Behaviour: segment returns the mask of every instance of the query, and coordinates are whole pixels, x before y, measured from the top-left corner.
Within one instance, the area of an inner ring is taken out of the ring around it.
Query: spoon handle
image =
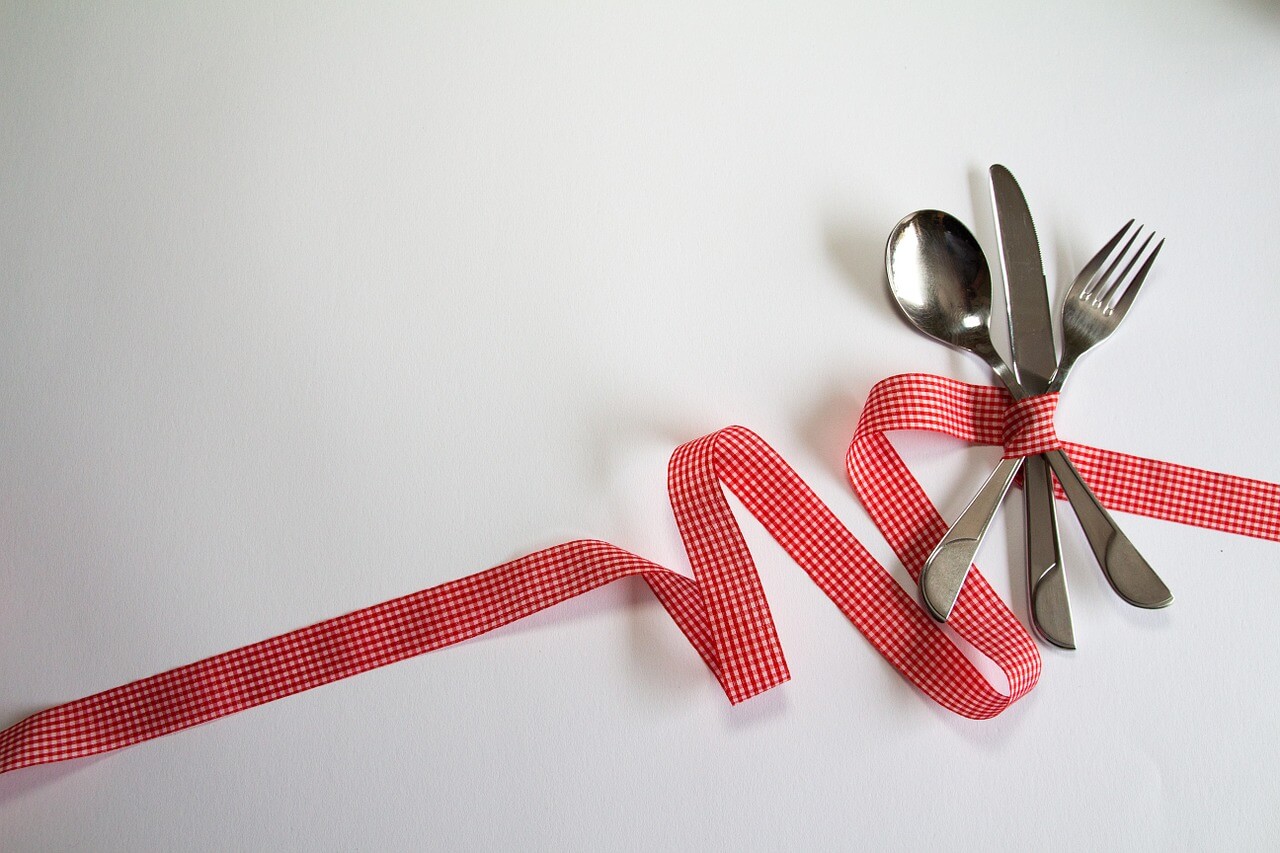
[[[920,575],[920,587],[924,604],[936,620],[945,622],[949,617],[982,541],[1000,504],[1009,490],[1016,473],[1023,462],[1021,458],[1002,459],[985,483],[975,495],[958,520],[948,531],[925,562]]]

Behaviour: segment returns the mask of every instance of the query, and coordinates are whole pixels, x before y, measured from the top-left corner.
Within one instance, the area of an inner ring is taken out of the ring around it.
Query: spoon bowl
[[[954,216],[938,210],[921,210],[908,215],[894,227],[886,247],[886,266],[890,287],[896,302],[909,321],[923,333],[947,345],[973,353],[984,359],[1008,386],[1012,373],[991,343],[990,320],[992,293],[991,274],[983,251],[969,230]]]

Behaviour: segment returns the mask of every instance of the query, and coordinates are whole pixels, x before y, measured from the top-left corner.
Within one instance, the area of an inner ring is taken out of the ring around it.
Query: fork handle
[[[1044,454],[1073,508],[1094,554],[1107,580],[1118,595],[1134,606],[1152,609],[1166,607],[1174,601],[1171,592],[1124,534],[1081,477],[1070,459],[1059,449]]]

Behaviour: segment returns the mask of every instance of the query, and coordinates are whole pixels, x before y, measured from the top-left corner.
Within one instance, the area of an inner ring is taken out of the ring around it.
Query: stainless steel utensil
[[[911,323],[930,337],[983,358],[1017,400],[1027,395],[991,342],[989,327],[991,291],[990,273],[981,249],[969,231],[954,217],[939,211],[918,211],[901,220],[891,233],[886,249],[886,266],[895,299]],[[1127,601],[1141,607],[1164,607],[1173,597],[1089,489],[1067,457],[1058,450],[1046,454],[1112,587]],[[928,562],[920,583],[925,604],[942,621],[949,615],[989,522],[1022,460],[1003,460]],[[1116,264],[1090,290],[1102,311],[1126,311],[1133,298],[1120,305],[1130,286],[1120,287],[1134,265],[1130,262],[1117,282],[1110,279]],[[1080,344],[1094,345],[1110,334],[1106,323],[1078,323],[1079,338],[1071,363],[1083,353]],[[1150,267],[1148,260],[1136,276],[1139,286]],[[1106,256],[1101,253],[1085,269],[1100,267]],[[1059,370],[1049,387],[1059,387],[1065,375]],[[1121,300],[1109,301],[1118,293]]]
[[[1046,390],[1051,392],[1060,390],[1069,372],[1080,357],[1107,338],[1125,317],[1163,244],[1163,239],[1152,249],[1139,269],[1130,276],[1133,267],[1142,257],[1154,236],[1150,234],[1130,257],[1129,252],[1143,229],[1139,225],[1120,252],[1099,277],[1098,272],[1135,222],[1131,219],[1082,269],[1066,295],[1062,309],[1063,351],[1059,365]],[[1117,277],[1114,272],[1126,256],[1130,260]]]
[[[1022,190],[1007,168],[995,164],[989,171],[998,245],[1002,256],[1001,268],[1005,291],[1014,373],[1028,394],[1044,394],[1058,366],[1048,294],[1034,222]],[[1031,625],[1043,639],[1062,648],[1075,649],[1074,633],[1056,515],[1053,481],[1047,460],[1039,455],[1025,459],[1022,467],[1028,602]]]

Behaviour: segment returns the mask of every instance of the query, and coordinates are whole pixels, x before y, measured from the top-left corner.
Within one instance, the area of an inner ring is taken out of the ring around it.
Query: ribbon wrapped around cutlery
[[[1007,685],[991,684],[953,640],[868,552],[777,453],[751,431],[736,425],[681,445],[672,455],[667,476],[671,505],[694,573],[691,578],[599,540],[573,540],[492,568],[36,713],[0,733],[0,773],[119,749],[474,637],[625,576],[642,577],[719,682],[731,702],[738,703],[789,680],[789,672],[755,567],[722,489],[728,488],[890,663],[927,696],[957,714],[978,720],[995,717],[1036,685],[1042,664],[1034,640],[975,568],[960,595],[948,626],[1001,669]],[[1280,485],[1059,441],[1052,426],[1057,395],[1043,395],[1013,405],[1006,391],[926,374],[904,374],[885,379],[872,389],[845,458],[849,477],[863,505],[913,578],[948,527],[887,438],[895,430],[940,432],[973,444],[1002,445],[1011,457],[1062,448],[1107,508],[1280,542]]]

